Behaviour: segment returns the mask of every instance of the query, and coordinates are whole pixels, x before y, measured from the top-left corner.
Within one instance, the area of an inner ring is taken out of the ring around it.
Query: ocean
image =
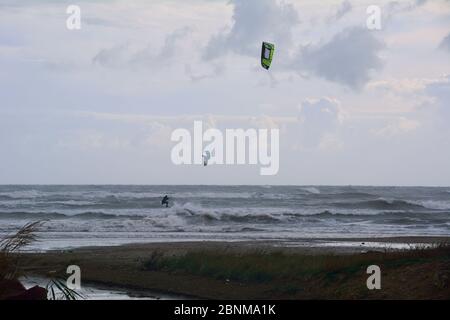
[[[207,240],[216,241],[264,241],[271,240],[295,242],[300,239],[412,236],[450,236],[450,187],[381,187],[359,186],[152,186],[122,185],[118,186],[72,185],[57,186],[3,185],[0,189],[0,236],[12,233],[28,222],[44,220],[37,234],[39,239],[31,248],[43,250],[103,245],[118,245],[127,243]],[[170,199],[170,208],[161,207],[161,198],[167,194]]]

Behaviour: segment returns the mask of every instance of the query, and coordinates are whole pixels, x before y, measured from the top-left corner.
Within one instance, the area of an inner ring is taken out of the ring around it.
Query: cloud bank
[[[277,43],[277,46],[284,47],[288,46],[292,40],[292,30],[299,22],[299,17],[297,12],[293,5],[283,2],[279,3],[273,0],[231,0],[230,3],[233,7],[232,25],[229,31],[224,31],[213,36],[207,45],[204,54],[205,59],[209,60],[220,57],[229,53],[233,53],[252,56],[259,52],[262,41],[271,41]]]
[[[383,42],[376,37],[373,32],[363,28],[353,27],[344,30],[336,35],[327,43],[320,45],[311,45],[302,47],[298,53],[298,57],[294,63],[298,70],[305,70],[310,72],[329,81],[340,83],[353,89],[360,89],[369,81],[372,71],[380,70],[383,64],[380,53],[384,46]]]

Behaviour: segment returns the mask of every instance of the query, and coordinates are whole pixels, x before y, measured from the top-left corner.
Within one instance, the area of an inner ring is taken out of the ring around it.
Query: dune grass
[[[351,251],[331,250],[305,250],[293,248],[262,246],[243,246],[239,244],[183,243],[168,243],[82,249],[26,254],[24,258],[29,260],[30,271],[40,275],[45,275],[52,270],[63,276],[67,265],[76,264],[83,268],[83,281],[100,284],[133,289],[167,292],[208,299],[420,299],[448,299],[450,295],[450,247],[444,244],[431,247],[412,247],[408,250],[360,253]],[[379,265],[382,273],[382,290],[368,290],[366,283],[368,278],[367,267],[374,264]]]
[[[35,222],[29,223],[24,226],[15,233],[11,235],[8,235],[1,239],[0,240],[0,281],[5,280],[14,280],[20,277],[19,259],[16,253],[18,252],[28,245],[36,241],[36,236],[35,232],[41,222]]]
[[[429,248],[419,247],[403,251],[391,252],[373,252],[357,255],[338,255],[326,254],[318,255],[292,254],[281,252],[269,252],[259,251],[243,254],[210,251],[190,252],[180,256],[165,256],[159,252],[155,252],[143,263],[142,270],[153,271],[162,271],[176,273],[182,273],[209,277],[222,280],[229,280],[252,283],[263,283],[275,280],[305,279],[316,276],[321,275],[328,279],[332,279],[337,275],[356,273],[371,264],[377,264],[389,267],[419,263],[437,257],[450,260],[450,246],[446,243]]]

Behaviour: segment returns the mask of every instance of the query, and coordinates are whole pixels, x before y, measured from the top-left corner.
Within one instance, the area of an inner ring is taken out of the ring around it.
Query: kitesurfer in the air
[[[206,152],[202,155],[203,161],[203,165],[206,166],[208,165],[208,162],[211,157],[211,155],[210,151],[204,151]]]
[[[169,205],[169,197],[166,195],[165,195],[162,200],[161,203],[161,204],[166,206],[166,209]]]

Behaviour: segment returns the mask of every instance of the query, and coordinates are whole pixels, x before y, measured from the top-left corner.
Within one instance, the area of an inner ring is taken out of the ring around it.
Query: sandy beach
[[[45,252],[24,254],[22,264],[27,273],[41,276],[58,275],[64,278],[67,265],[80,265],[83,284],[107,286],[142,292],[148,291],[179,295],[190,298],[221,299],[450,299],[450,248],[441,244],[450,242],[450,237],[392,237],[385,238],[326,239],[328,245],[332,239],[332,245],[317,246],[317,239],[310,245],[297,246],[273,241],[261,242],[187,242],[134,244],[106,247],[87,247],[70,250],[57,250]],[[369,291],[366,286],[367,275],[366,268],[374,264],[379,265],[382,271],[382,290]],[[399,244],[409,249],[394,249]],[[369,244],[378,244],[374,248]]]

